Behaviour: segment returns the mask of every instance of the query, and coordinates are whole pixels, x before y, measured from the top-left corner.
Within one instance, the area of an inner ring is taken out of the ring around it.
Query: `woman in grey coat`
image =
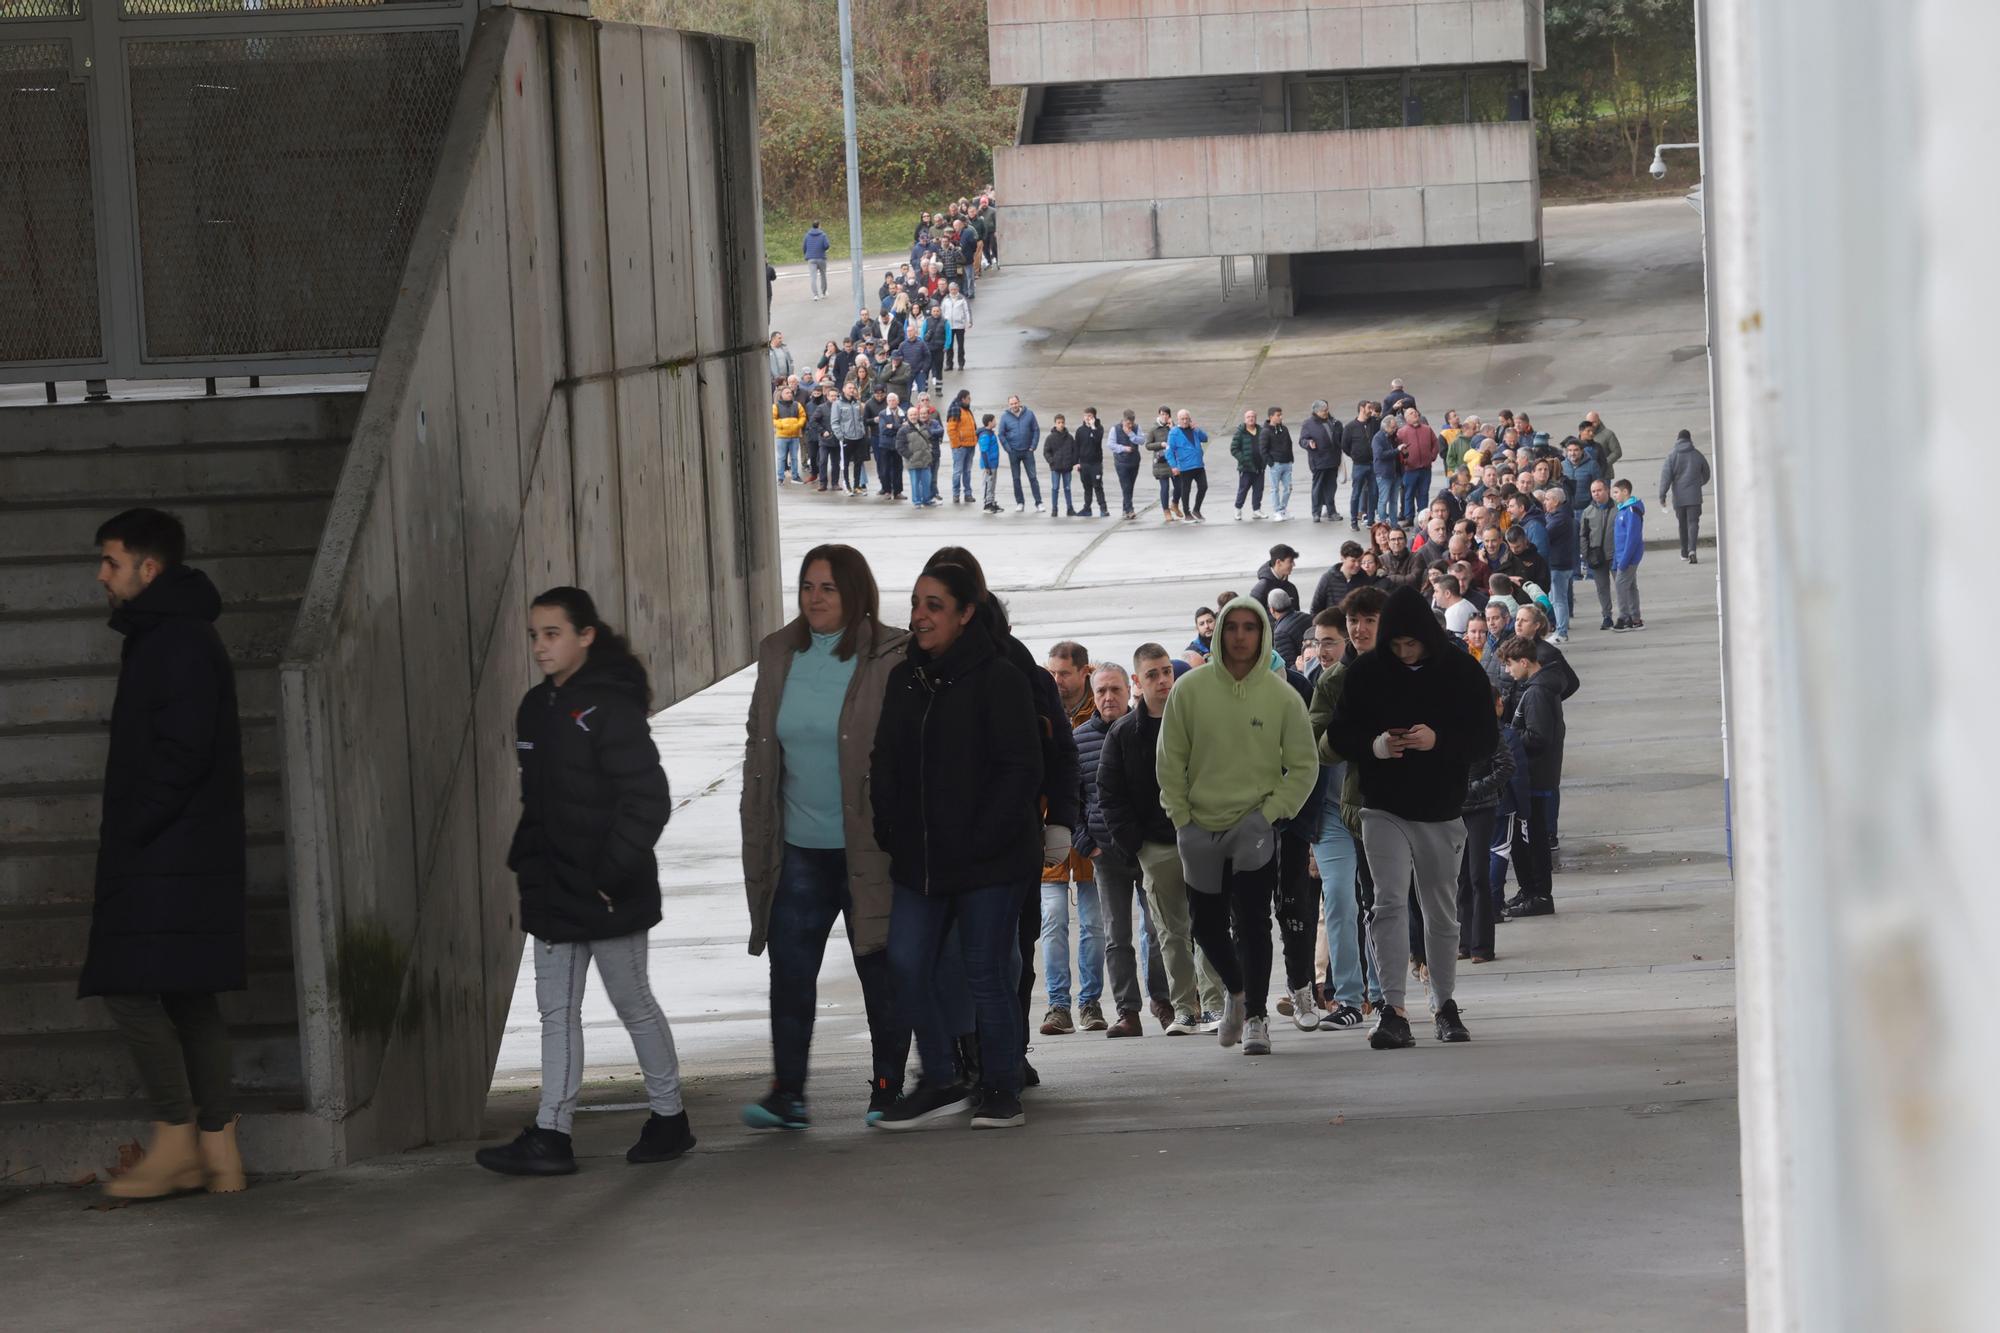
[[[1697,563],[1696,552],[1702,506],[1702,491],[1712,475],[1708,460],[1693,446],[1690,431],[1682,429],[1663,465],[1660,484],[1660,500],[1663,506],[1671,501],[1678,520],[1681,557],[1689,563]]]

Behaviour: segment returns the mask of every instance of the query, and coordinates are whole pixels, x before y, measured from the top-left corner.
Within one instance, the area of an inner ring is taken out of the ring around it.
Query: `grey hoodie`
[[[1708,461],[1695,447],[1688,436],[1682,435],[1676,442],[1663,464],[1660,483],[1660,498],[1662,505],[1670,502],[1676,506],[1699,506],[1702,502],[1702,489],[1710,479],[1711,471]]]

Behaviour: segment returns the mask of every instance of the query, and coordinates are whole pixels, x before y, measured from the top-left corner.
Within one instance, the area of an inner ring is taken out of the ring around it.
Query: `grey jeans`
[[[1453,998],[1459,932],[1457,909],[1458,873],[1467,833],[1463,819],[1431,823],[1405,820],[1386,811],[1364,808],[1361,814],[1362,843],[1375,885],[1374,906],[1368,937],[1385,1002],[1403,1008],[1411,958],[1407,917],[1408,888],[1413,885],[1423,917],[1424,938],[1432,991],[1439,1005]]]
[[[1148,943],[1145,982],[1146,997],[1171,1003],[1159,942],[1144,901],[1139,865],[1116,846],[1102,848],[1092,862],[1107,921],[1106,961],[1114,1004],[1119,1013],[1140,1012],[1142,999],[1133,929],[1135,899]]]
[[[113,995],[104,997],[107,1008],[136,1065],[154,1120],[177,1126],[196,1119],[201,1130],[216,1133],[226,1127],[234,1115],[231,1054],[226,1030],[215,994],[172,994]]]
[[[827,271],[827,261],[823,259],[808,259],[810,294],[816,297],[826,295],[828,290]]]
[[[647,931],[609,939],[565,944],[531,939],[542,1032],[542,1084],[537,1126],[565,1134],[570,1133],[582,1081],[584,1054],[581,1009],[588,967],[593,958],[615,1012],[631,1036],[653,1113],[669,1117],[683,1110],[676,1052],[668,1023],[651,991],[648,976]]]
[[[1637,581],[1637,569],[1635,565],[1613,571],[1613,581],[1616,594],[1618,619],[1629,621],[1642,619]]]

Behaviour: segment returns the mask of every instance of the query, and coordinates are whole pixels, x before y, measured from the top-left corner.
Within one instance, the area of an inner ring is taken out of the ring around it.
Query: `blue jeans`
[[[1009,450],[1007,454],[1010,464],[1017,507],[1026,504],[1022,486],[1022,473],[1025,468],[1034,501],[1038,506],[1043,502],[1036,463],[1032,452],[1019,453]]]
[[[1430,469],[1405,471],[1401,479],[1402,496],[1400,513],[1402,520],[1406,524],[1413,520],[1416,514],[1428,506],[1431,477]]]
[[[1041,886],[1041,942],[1046,991],[1050,1007],[1065,1009],[1071,1008],[1069,884],[1044,882]],[[1078,927],[1077,987],[1075,997],[1077,1004],[1094,1004],[1101,1000],[1105,959],[1104,908],[1096,883],[1085,881],[1075,884]]]
[[[1573,588],[1578,576],[1577,571],[1573,569],[1551,569],[1552,587],[1550,591],[1550,599],[1553,607],[1555,623],[1554,632],[1558,635],[1567,636],[1573,608]]]
[[[1267,466],[1267,476],[1272,495],[1272,510],[1277,513],[1286,513],[1293,488],[1293,463],[1274,463]]]
[[[777,474],[780,480],[786,476],[788,465],[792,481],[802,481],[799,463],[800,443],[797,437],[777,439],[779,452]]]
[[[1360,1008],[1364,985],[1359,945],[1358,904],[1355,891],[1356,844],[1341,818],[1337,790],[1330,790],[1322,808],[1321,827],[1312,849],[1321,877],[1322,906],[1329,956],[1329,992],[1334,1001]]]
[[[913,467],[909,470],[910,486],[910,497],[913,505],[919,507],[925,505],[935,494],[935,473],[933,469]]]
[[[1074,494],[1072,484],[1072,470],[1067,468],[1052,468],[1049,495],[1049,506],[1051,514],[1058,512],[1058,497],[1061,501],[1063,509],[1071,515],[1075,515]]]
[[[948,935],[955,924],[967,988],[972,998],[985,1082],[991,1087],[1017,1095],[1021,1089],[1025,1034],[1016,991],[1019,964],[1017,926],[1021,914],[1023,889],[1014,885],[995,885],[951,895],[928,896],[897,883],[890,925],[888,952],[899,1015],[915,1035],[925,1082],[939,1088],[956,1082],[953,1040],[958,1034],[937,1000],[936,982]]]
[[[952,477],[953,499],[973,500],[973,485],[972,474],[974,449],[969,447],[953,447],[952,452]]]
[[[770,971],[771,1027],[777,1088],[803,1095],[817,1004],[817,979],[835,917],[847,916],[850,942],[852,937],[851,900],[844,849],[809,849],[787,844],[771,909],[767,937]],[[887,953],[878,952],[855,958],[873,1049],[873,1073],[896,1087],[902,1084],[908,1046],[907,1030],[896,1022]]]
[[[1163,512],[1170,510],[1172,505],[1172,477],[1158,478],[1160,493],[1160,507]]]
[[[1375,496],[1371,510],[1372,518],[1393,522],[1400,518],[1400,481],[1393,475],[1377,474],[1374,479]]]
[[[1352,480],[1349,515],[1351,521],[1359,522],[1365,519],[1372,519],[1376,498],[1376,486],[1373,474],[1356,468]]]

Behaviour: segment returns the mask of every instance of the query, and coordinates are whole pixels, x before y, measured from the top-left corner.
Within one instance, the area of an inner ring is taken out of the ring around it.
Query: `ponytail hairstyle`
[[[531,601],[531,607],[547,607],[561,610],[577,633],[593,629],[594,639],[588,649],[586,662],[601,665],[630,662],[645,683],[646,703],[649,710],[652,699],[650,680],[643,663],[632,650],[628,641],[600,618],[596,605],[589,593],[579,588],[565,585],[549,589]]]
[[[956,565],[973,579],[976,590],[976,599],[987,628],[996,640],[1012,637],[1011,624],[1004,604],[992,594],[979,561],[966,547],[948,545],[939,548],[928,558],[924,571],[927,575],[940,565]]]
[[[975,608],[974,623],[984,620],[986,600],[982,582],[973,572],[963,565],[951,562],[935,561],[926,566],[921,577],[934,579],[943,585],[961,607],[970,606]]]

